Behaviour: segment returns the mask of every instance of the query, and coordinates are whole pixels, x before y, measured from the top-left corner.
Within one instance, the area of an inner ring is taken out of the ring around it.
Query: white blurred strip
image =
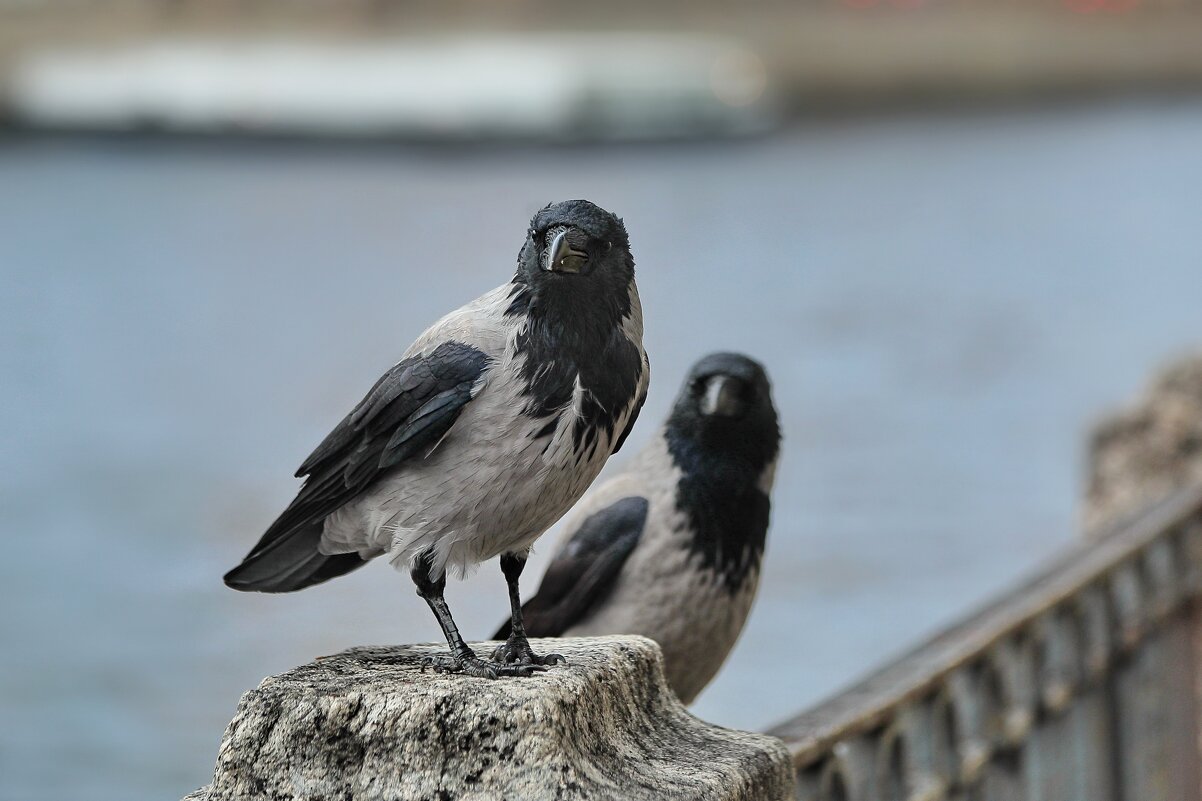
[[[164,40],[105,50],[46,50],[29,54],[18,65],[11,86],[10,106],[16,117],[34,125],[116,129],[150,125],[180,131],[270,131],[341,135],[391,135],[614,138],[730,134],[762,130],[770,122],[763,65],[753,53],[722,40],[686,36],[541,34],[537,36],[351,42]]]

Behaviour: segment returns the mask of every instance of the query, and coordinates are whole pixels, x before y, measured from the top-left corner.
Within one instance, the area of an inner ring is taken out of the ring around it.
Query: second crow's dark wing
[[[645,526],[648,510],[647,498],[631,496],[617,501],[586,518],[557,554],[546,571],[537,593],[523,605],[523,618],[528,636],[538,637],[559,636],[585,617],[590,610],[610,592],[625,562],[637,545]],[[510,624],[506,623],[494,636],[502,640],[510,634]]]
[[[308,476],[298,494],[237,568],[225,575],[226,584],[237,589],[276,592],[298,589],[346,572],[362,564],[356,554],[322,555],[317,552],[324,518],[369,488],[377,478],[408,459],[423,457],[436,447],[457,419],[491,360],[486,354],[471,345],[446,341],[427,355],[406,358],[390,369],[298,469],[297,476]]]

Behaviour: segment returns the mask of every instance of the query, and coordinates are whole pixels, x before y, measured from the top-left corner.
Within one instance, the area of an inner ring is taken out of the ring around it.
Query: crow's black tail
[[[321,521],[296,529],[283,536],[274,539],[264,547],[257,546],[239,565],[224,576],[224,583],[235,590],[277,593],[299,590],[347,573],[367,563],[356,553],[322,555],[318,549],[322,531]]]

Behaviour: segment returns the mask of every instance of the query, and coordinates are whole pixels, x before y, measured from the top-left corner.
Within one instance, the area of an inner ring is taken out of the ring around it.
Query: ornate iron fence
[[[842,693],[771,730],[791,749],[799,780],[798,797],[808,801],[1198,801],[1202,798],[1198,699],[1202,684],[1202,486],[1181,492],[1078,545],[1034,579]]]

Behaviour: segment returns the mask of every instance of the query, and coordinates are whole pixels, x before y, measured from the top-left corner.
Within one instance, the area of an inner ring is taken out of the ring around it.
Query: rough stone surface
[[[689,714],[666,686],[658,646],[639,636],[534,641],[535,651],[562,653],[570,663],[534,677],[491,680],[422,671],[422,658],[445,650],[431,645],[353,649],[269,678],[243,698],[221,744],[213,784],[188,796],[186,801],[220,801],[248,799],[368,799],[454,801],[493,799],[734,799],[758,801],[792,798],[793,788],[789,757],[782,743],[771,737],[712,727]],[[477,652],[488,653],[490,645],[480,644]]]
[[[1097,425],[1091,439],[1088,469],[1089,479],[1084,515],[1085,526],[1092,528],[1117,520],[1188,485],[1202,481],[1202,357],[1202,352],[1174,362],[1157,377],[1136,404]]]

